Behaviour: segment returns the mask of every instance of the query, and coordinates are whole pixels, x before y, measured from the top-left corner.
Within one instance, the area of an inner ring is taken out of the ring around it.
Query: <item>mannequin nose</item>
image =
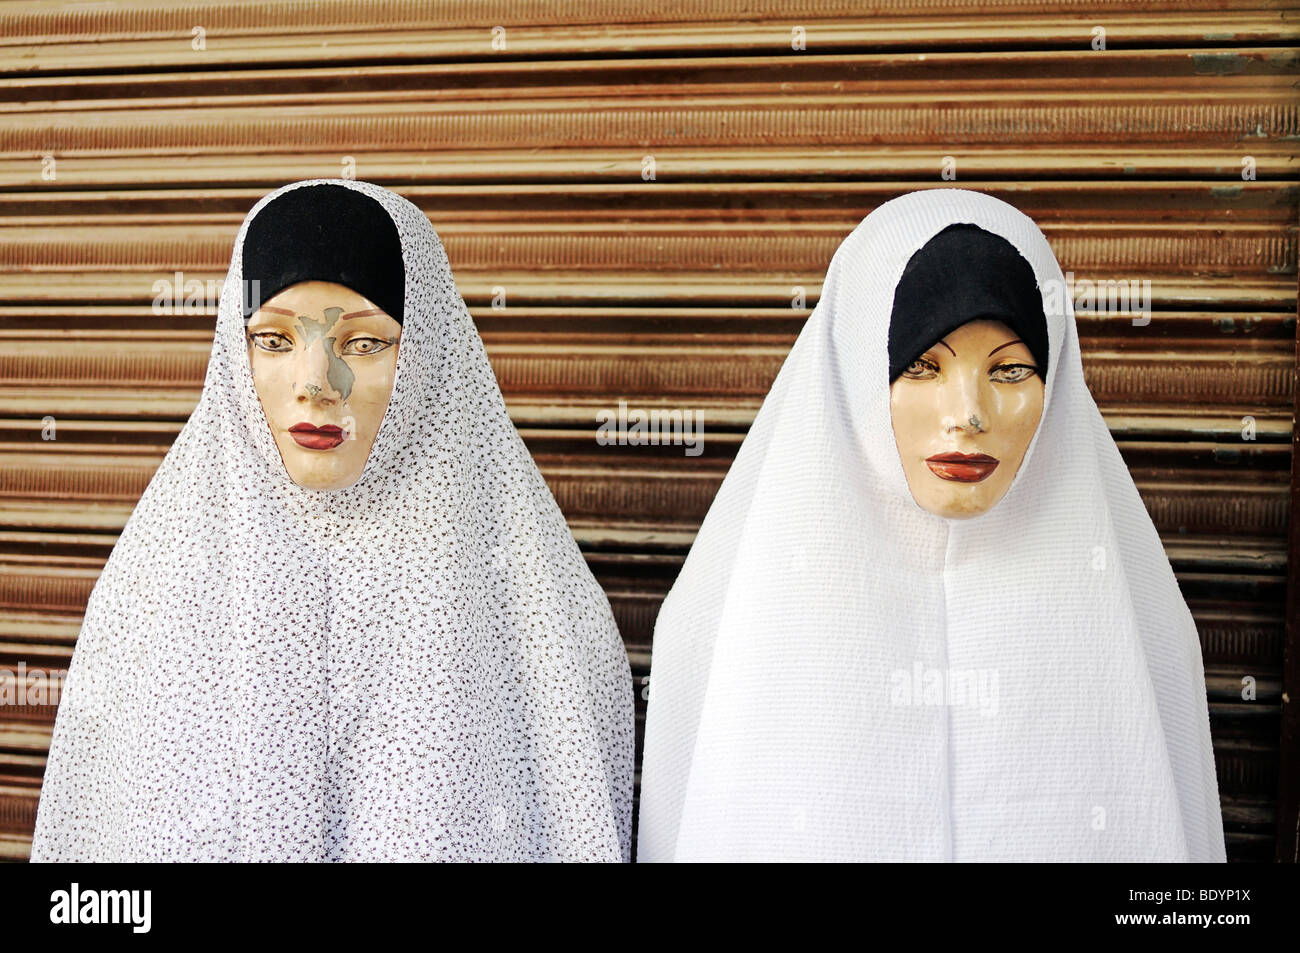
[[[297,400],[302,403],[333,404],[339,396],[328,380],[329,361],[325,349],[330,344],[322,339],[315,340],[303,351],[298,369],[298,379],[303,382],[297,387]]]
[[[974,374],[958,376],[952,385],[952,401],[948,421],[948,429],[959,429],[971,434],[983,433],[988,428],[988,418],[984,403],[984,391],[978,376]]]

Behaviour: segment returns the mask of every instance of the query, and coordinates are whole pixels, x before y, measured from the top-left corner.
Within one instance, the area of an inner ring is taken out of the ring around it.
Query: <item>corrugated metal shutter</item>
[[[1152,513],[1201,630],[1231,858],[1294,857],[1297,788],[1295,702],[1282,706],[1288,584],[1288,514],[1297,497],[1292,444],[1296,394],[1298,26],[1291,4],[1226,0],[811,0],[798,8],[768,0],[652,4],[627,0],[219,3],[123,1],[111,4],[5,2],[0,18],[0,669],[60,670],[69,660],[88,593],[124,521],[198,397],[211,340],[215,299],[155,314],[156,282],[220,281],[239,220],[258,197],[286,180],[347,174],[391,186],[423,206],[442,235],[515,417],[616,609],[639,684],[649,669],[652,621],[744,433],[811,306],[835,246],[879,202],[913,188],[959,185],[1003,196],[1036,219],[1079,281],[1149,281],[1154,318],[1144,326],[1127,315],[1080,316],[1088,379]],[[39,703],[0,706],[0,855],[26,857],[54,707]],[[601,447],[593,440],[597,410],[630,407],[703,409],[707,433],[703,456],[685,457],[681,447]],[[1292,630],[1289,691],[1295,697],[1300,660]],[[1257,698],[1243,699],[1243,676],[1253,677]]]

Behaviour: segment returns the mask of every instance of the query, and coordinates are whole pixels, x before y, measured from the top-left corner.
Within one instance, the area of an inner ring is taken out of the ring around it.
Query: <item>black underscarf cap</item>
[[[1048,334],[1041,296],[1031,264],[1005,239],[973,224],[960,223],[948,226],[932,238],[908,260],[895,291],[888,338],[890,384],[944,336],[969,321],[979,319],[999,320],[1008,325],[1024,342],[1037,364],[1040,376],[1046,381],[1048,354]]]
[[[367,298],[401,324],[404,318],[405,272],[399,233],[390,215],[377,200],[362,192],[341,185],[321,184],[290,189],[265,205],[248,225],[242,250],[243,312],[245,324],[261,305],[283,289],[303,281],[317,280],[342,284]]]

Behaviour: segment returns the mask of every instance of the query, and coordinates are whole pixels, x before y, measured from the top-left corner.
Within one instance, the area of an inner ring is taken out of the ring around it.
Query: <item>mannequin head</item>
[[[1044,384],[1037,361],[1015,331],[999,320],[976,319],[948,333],[909,365],[890,387],[891,420],[908,488],[917,504],[936,515],[957,519],[977,516],[991,509],[1009,489],[1041,418],[1044,401]]]
[[[1032,266],[1009,240],[973,223],[956,223],[943,228],[909,258],[896,285],[888,335],[891,422],[909,492],[920,508],[945,518],[961,519],[982,515],[998,503],[1012,485],[1043,414],[1049,347],[1043,300]]]
[[[249,362],[259,400],[289,477],[301,487],[316,490],[338,490],[352,485],[360,477],[388,405],[394,383],[401,324],[351,287],[331,282],[311,280],[296,283],[276,293],[253,313],[247,325]]]

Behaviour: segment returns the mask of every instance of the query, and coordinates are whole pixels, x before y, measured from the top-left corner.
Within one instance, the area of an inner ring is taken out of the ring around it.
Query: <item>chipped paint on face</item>
[[[395,379],[401,325],[359,293],[335,283],[308,280],[287,288],[262,305],[249,323],[249,364],[258,398],[289,478],[300,486],[316,490],[338,490],[352,485],[360,477],[385,416]],[[293,428],[302,424],[344,435],[342,441],[330,446],[300,442]]]
[[[299,315],[299,328],[303,336],[304,346],[310,348],[317,340],[321,340],[328,363],[327,380],[331,386],[345,402],[351,393],[355,375],[346,361],[335,352],[336,338],[324,336],[339,322],[344,309],[337,307],[324,308],[324,320],[318,321],[305,315]]]

